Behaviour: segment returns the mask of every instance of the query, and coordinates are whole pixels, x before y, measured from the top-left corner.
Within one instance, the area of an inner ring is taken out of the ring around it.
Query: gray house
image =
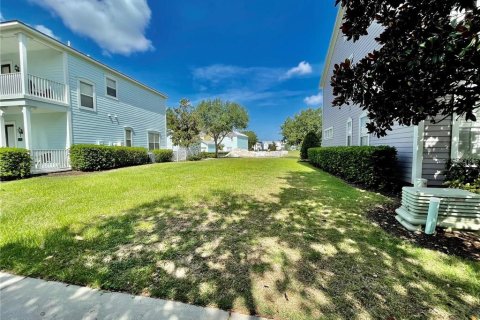
[[[357,42],[347,41],[341,32],[340,27],[344,11],[340,7],[334,26],[319,88],[323,89],[323,133],[322,146],[389,145],[397,149],[402,180],[408,183],[412,183],[419,178],[427,178],[429,186],[440,186],[443,181],[442,173],[448,160],[466,157],[480,157],[480,121],[468,122],[458,117],[452,117],[445,119],[438,117],[436,123],[427,120],[416,126],[404,126],[396,125],[386,137],[379,138],[368,134],[365,124],[369,121],[365,111],[354,105],[344,106],[340,108],[334,108],[331,104],[334,98],[330,81],[333,71],[334,64],[342,62],[347,58],[352,59],[354,63],[379,46],[374,39],[382,32],[382,26],[375,24],[371,25],[366,36],[361,37]]]

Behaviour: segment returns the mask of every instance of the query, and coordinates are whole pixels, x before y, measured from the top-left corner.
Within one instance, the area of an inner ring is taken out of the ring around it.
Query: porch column
[[[26,35],[22,33],[18,33],[17,36],[18,37],[19,53],[20,70],[22,85],[23,83],[22,90],[22,94],[24,94],[28,93],[28,73],[27,52],[27,44],[28,40]]]
[[[71,147],[72,143],[72,117],[71,108],[69,105],[66,115],[66,126],[67,124],[66,133],[66,149],[68,149]]]
[[[0,147],[5,147],[6,145],[6,141],[5,126],[4,111],[2,110],[0,110]]]
[[[25,144],[25,148],[29,150],[33,149],[32,148],[31,129],[31,112],[30,107],[26,106],[25,105],[22,109],[23,117],[24,128],[23,128]]]

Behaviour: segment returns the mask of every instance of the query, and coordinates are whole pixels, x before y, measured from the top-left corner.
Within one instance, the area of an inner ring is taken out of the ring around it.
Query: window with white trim
[[[149,132],[148,135],[148,140],[149,150],[153,150],[160,149],[160,134],[156,132]]]
[[[471,157],[480,158],[480,109],[477,114],[477,121],[466,121],[464,117],[460,121],[459,127],[458,146],[458,158],[464,158]]]
[[[324,140],[329,140],[333,139],[333,133],[334,135],[333,127],[329,127],[324,130]]]
[[[133,133],[131,128],[125,128],[125,146],[130,147],[134,144],[132,142],[133,140]]]
[[[368,130],[366,126],[368,122],[368,116],[366,115],[359,117],[359,145],[362,146],[368,146],[369,144],[369,135]]]
[[[79,93],[80,97],[79,102],[80,107],[81,107],[94,110],[95,108],[95,88],[93,84],[82,80],[79,80]]]
[[[353,132],[353,125],[352,120],[350,117],[347,121],[346,126],[346,146],[352,146]]]
[[[113,98],[117,98],[117,82],[115,79],[108,77],[106,77],[106,95]]]

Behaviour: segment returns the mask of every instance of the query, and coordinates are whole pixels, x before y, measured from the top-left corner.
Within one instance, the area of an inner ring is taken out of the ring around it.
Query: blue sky
[[[280,126],[287,116],[291,116],[308,106],[321,107],[321,94],[317,88],[336,14],[333,0],[246,0],[240,1],[210,0],[156,1],[134,0],[77,0],[73,1],[51,0],[3,0],[0,8],[2,20],[18,19],[56,37],[63,42],[70,41],[73,47],[169,95],[168,106],[175,106],[182,97],[188,98],[195,104],[203,99],[216,97],[237,102],[246,107],[250,116],[250,127],[263,140],[281,139]]]

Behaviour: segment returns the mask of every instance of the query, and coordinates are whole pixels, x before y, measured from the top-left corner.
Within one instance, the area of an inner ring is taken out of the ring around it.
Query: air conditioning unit
[[[440,199],[440,206],[438,212],[438,217],[437,226],[448,228],[472,230],[480,230],[480,195],[460,189],[436,188],[412,187],[404,187],[402,190],[402,196],[401,207],[396,210],[396,219],[407,229],[411,231],[421,230],[421,226],[426,224],[430,198],[435,197]]]

